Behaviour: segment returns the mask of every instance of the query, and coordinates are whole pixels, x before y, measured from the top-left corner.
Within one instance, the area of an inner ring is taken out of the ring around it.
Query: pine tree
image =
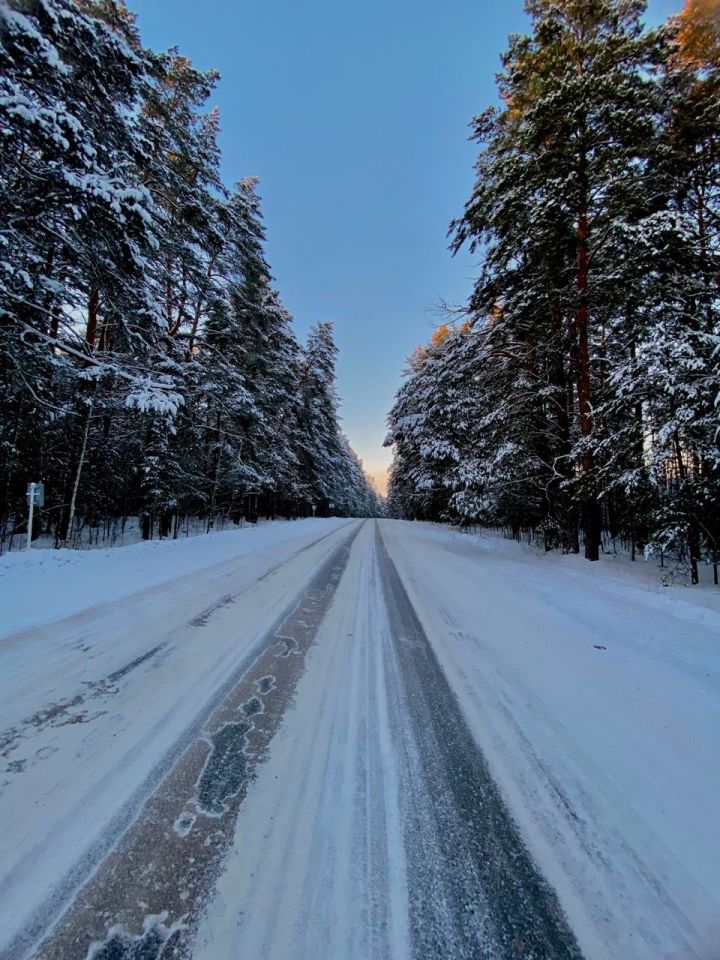
[[[228,191],[220,179],[219,114],[207,104],[217,81],[216,71],[200,71],[176,50],[158,55],[144,48],[133,16],[120,0],[13,0],[0,4],[0,177],[0,544],[22,526],[27,478],[46,480],[46,510],[37,513],[37,524],[60,544],[76,541],[86,527],[111,538],[130,516],[140,516],[144,537],[177,535],[182,517],[203,518],[209,530],[217,519],[306,512],[311,498],[349,511],[374,502],[368,484],[340,433],[331,333],[322,333],[306,358],[292,332],[292,322],[272,284],[254,179],[246,179]]]
[[[338,471],[345,463],[339,429],[338,412],[339,403],[336,390],[335,369],[338,352],[334,340],[332,323],[319,321],[311,330],[301,358],[299,428],[301,476],[310,502],[316,504],[322,513],[342,498],[344,491]]]
[[[645,4],[635,0],[533,0],[527,4],[533,23],[532,36],[511,38],[499,87],[506,107],[500,111],[490,110],[476,120],[474,134],[483,144],[475,190],[463,217],[455,226],[455,249],[465,242],[489,245],[484,275],[476,288],[475,303],[488,310],[490,297],[514,330],[513,340],[524,341],[530,355],[541,342],[553,342],[561,357],[549,357],[539,388],[555,392],[555,399],[573,415],[576,438],[571,457],[580,470],[576,485],[582,514],[586,558],[598,559],[601,528],[600,488],[596,462],[596,399],[603,386],[606,325],[618,284],[613,271],[632,195],[642,182],[648,140],[652,141],[655,108],[654,86],[647,72],[652,63],[657,40],[643,31],[640,19]],[[566,440],[565,415],[558,407],[557,440],[562,448]]]
[[[154,344],[156,314],[143,282],[147,256],[156,246],[153,201],[136,174],[145,151],[137,114],[152,71],[148,56],[134,46],[131,25],[120,7],[105,2],[93,16],[66,0],[50,0],[45,4],[29,5],[14,3],[0,8],[2,121],[4,129],[2,164],[2,246],[13,255],[0,261],[0,309],[2,317],[2,403],[12,430],[1,441],[7,453],[2,515],[23,513],[22,494],[26,477],[46,468],[42,455],[42,426],[45,410],[62,405],[63,389],[78,400],[67,423],[73,457],[64,464],[63,502],[51,501],[63,540],[82,470],[93,409],[105,383],[118,375],[126,382],[137,385],[135,356],[144,363]],[[105,15],[112,7],[118,11],[118,25],[107,24]],[[25,459],[19,459],[16,437],[25,436]]]
[[[720,535],[717,518],[720,505],[720,479],[717,444],[719,379],[718,374],[718,231],[720,171],[717,148],[720,131],[718,41],[714,30],[709,37],[697,21],[688,36],[686,20],[669,25],[664,69],[661,76],[663,114],[656,160],[650,172],[652,193],[660,202],[658,210],[650,212],[641,225],[646,267],[635,288],[641,292],[633,323],[621,328],[622,351],[610,375],[616,391],[606,408],[619,421],[614,436],[607,440],[614,485],[634,495],[650,540],[659,548],[688,550],[693,583],[699,582],[698,566],[704,547],[716,560]],[[627,463],[628,449],[636,451],[634,462]]]

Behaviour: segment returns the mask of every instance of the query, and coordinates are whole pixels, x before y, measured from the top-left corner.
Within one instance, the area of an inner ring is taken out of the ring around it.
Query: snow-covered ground
[[[233,848],[213,901],[199,932],[193,955],[199,960],[231,960],[236,957],[269,958],[387,958],[407,960],[411,955],[407,917],[408,892],[400,816],[399,777],[388,712],[388,690],[383,653],[389,638],[375,560],[372,524],[366,524],[355,542],[350,560],[301,682],[297,701],[274,742],[270,757],[250,789],[238,821]]]
[[[127,546],[89,550],[58,550],[33,548],[29,551],[15,551],[0,557],[0,636],[65,617],[84,609],[121,599],[134,593],[284,542],[315,533],[320,529],[328,531],[342,521],[332,518],[266,522],[255,526],[171,540],[140,541]]]
[[[236,778],[237,805],[211,824],[228,851],[193,942],[195,957],[217,960],[243,955],[258,960],[373,960],[444,960],[478,956],[479,943],[494,960],[543,955],[565,960],[579,956],[553,904],[554,890],[586,960],[718,960],[720,939],[720,591],[664,586],[651,565],[541,555],[515,543],[426,524],[315,520],[117,550],[0,559],[0,604],[10,612],[0,638],[0,753],[0,955],[16,958],[40,935],[82,879],[102,890],[102,858],[117,843],[115,898],[138,908],[132,877],[145,875],[134,860],[122,868],[123,845],[136,829],[151,832],[179,861],[156,886],[144,929],[158,916],[176,932],[189,922],[182,912],[193,897],[178,886],[183,857],[203,846],[203,831],[188,818],[187,854],[173,826],[181,812],[197,808],[197,776],[177,773],[210,746],[205,721],[212,709],[237,717],[227,687],[258,669],[257,654],[290,608],[309,645],[296,685],[281,698],[281,669],[253,708],[265,712],[242,729],[260,738],[221,755],[224,766],[257,764],[253,778]],[[138,817],[155,795],[170,820]],[[312,611],[320,601],[328,606],[321,623],[310,631]],[[64,940],[39,955],[65,959]],[[294,652],[280,631],[278,662]],[[186,781],[187,794],[168,786]]]
[[[432,525],[385,522],[384,536],[414,605],[476,737],[542,870],[556,888],[587,957],[630,960],[715,960],[720,954],[720,591],[663,586],[656,572],[640,563],[635,578],[631,567],[608,558],[595,565],[576,557],[544,556],[518,544],[492,537],[475,537]]]
[[[167,769],[162,762],[178,745],[235,669],[252,656],[258,643],[308,582],[318,564],[333,549],[348,521],[332,519],[269,524],[250,530],[83,553],[47,552],[5,556],[0,562],[0,607],[2,614],[0,652],[0,956],[14,934],[31,924],[34,913],[77,866],[110,844],[137,811],[145,796]]]

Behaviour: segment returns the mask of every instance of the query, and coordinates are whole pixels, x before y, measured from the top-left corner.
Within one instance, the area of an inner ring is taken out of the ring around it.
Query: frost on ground
[[[318,530],[320,525],[326,524],[328,531],[338,520],[277,521],[246,528],[175,540],[140,542],[121,548],[101,548],[89,551],[31,549],[23,552],[18,551],[0,557],[0,608],[2,612],[0,636],[68,616],[80,610],[117,600],[149,587],[153,587],[206,568]]]
[[[717,960],[720,937],[720,841],[716,815],[720,784],[720,593],[663,585],[641,566],[540,555],[514,543],[429,525],[397,522],[310,521],[187,541],[81,555],[78,561],[15,559],[0,569],[0,588],[26,630],[0,638],[0,955],[20,958],[61,918],[40,956],[66,959],[68,942],[93,944],[97,957],[130,955],[150,943],[192,941],[197,960],[251,956],[256,960],[328,960],[569,957],[590,960]],[[207,831],[217,855],[192,891],[172,883],[198,873]],[[314,592],[325,569],[332,570],[319,626]],[[292,609],[295,627],[280,627]]]
[[[630,568],[609,560],[591,565],[576,557],[543,556],[509,541],[468,536],[429,524],[384,523],[383,528],[390,553],[467,718],[544,873],[557,890],[587,956],[636,960],[714,960],[720,953],[720,837],[716,819],[720,789],[720,591],[662,586],[642,564],[635,579]]]
[[[266,525],[258,530],[83,554],[67,561],[63,553],[4,558],[0,563],[0,608],[11,612],[3,621],[0,642],[0,891],[0,953],[16,934],[47,921],[47,916],[34,917],[42,904],[60,904],[66,890],[132,821],[149,790],[166,774],[180,745],[231,674],[255,655],[257,644],[303,588],[348,525],[341,519]]]

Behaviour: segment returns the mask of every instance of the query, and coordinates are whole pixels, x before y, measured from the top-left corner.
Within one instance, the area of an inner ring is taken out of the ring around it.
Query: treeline
[[[317,513],[375,515],[379,501],[339,426],[332,326],[319,322],[302,347],[293,334],[291,320],[272,284],[255,181],[247,178],[228,190],[220,179],[217,112],[206,108],[218,75],[198,70],[179,52],[155,53],[143,47],[133,16],[118,0],[3,0],[0,4],[0,544],[26,528],[26,483],[43,480],[47,498],[34,532],[53,536],[58,544],[79,540],[82,529],[109,530],[115,520],[139,516],[144,537],[176,534],[186,518],[201,518],[209,529],[218,519]]]
[[[500,104],[473,120],[473,137],[481,144],[474,190],[462,217],[451,226],[453,250],[466,246],[481,255],[482,267],[463,320],[437,331],[430,345],[415,352],[389,418],[389,443],[395,446],[389,502],[395,516],[494,525],[543,535],[547,549],[584,550],[587,559],[597,560],[604,536],[623,539],[636,551],[649,546],[674,551],[689,562],[695,583],[701,559],[719,562],[720,539],[720,18],[717,0],[691,0],[683,14],[656,30],[644,27],[642,0],[528,0],[531,35],[511,37],[498,80]]]

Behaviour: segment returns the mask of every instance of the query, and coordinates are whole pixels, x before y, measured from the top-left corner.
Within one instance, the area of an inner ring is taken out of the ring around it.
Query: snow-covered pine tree
[[[607,310],[614,280],[607,257],[617,228],[627,214],[628,181],[640,182],[648,143],[653,134],[654,88],[646,69],[652,64],[655,38],[642,30],[643,1],[634,0],[532,0],[527,4],[534,29],[529,37],[512,37],[499,85],[505,108],[488,111],[475,121],[475,137],[483,144],[475,190],[462,219],[455,224],[455,248],[465,242],[489,247],[488,261],[475,298],[487,309],[490,294],[506,317],[511,308],[530,352],[549,338],[566,354],[548,362],[546,380],[538,385],[563,404],[562,393],[571,393],[576,440],[572,457],[580,472],[575,483],[581,508],[586,558],[597,559],[600,547],[601,509],[594,443],[598,426],[593,408],[604,377],[603,356]],[[563,423],[557,422],[557,433],[562,446]]]
[[[296,454],[300,467],[299,473],[302,495],[308,509],[314,505],[319,515],[331,512],[350,516],[368,504],[368,512],[376,513],[379,505],[370,484],[341,430],[335,372],[338,350],[334,340],[333,325],[329,322],[318,322],[311,330],[300,358],[296,437]]]
[[[263,246],[265,237],[255,179],[249,178],[237,184],[229,203],[229,212],[234,224],[231,255],[234,261],[232,279],[227,288],[229,318],[235,339],[243,352],[242,372],[249,402],[235,421],[241,447],[235,460],[234,481],[245,515],[256,516],[259,506],[272,516],[283,499],[292,499],[294,478],[297,468],[293,445],[299,348],[291,330],[291,319],[272,286],[270,269],[266,261]]]
[[[322,494],[348,511],[372,499],[339,432],[334,386],[317,388],[331,428],[318,449],[323,461],[316,470],[301,417],[307,397],[298,386],[307,369],[288,316],[271,285],[253,179],[228,192],[220,180],[217,113],[207,106],[218,74],[198,70],[176,50],[157,55],[143,48],[134,17],[120,0],[5,0],[0,9],[0,237],[0,545],[22,528],[28,479],[46,480],[46,508],[36,513],[36,523],[63,544],[88,527],[107,537],[130,516],[141,516],[144,536],[177,534],[182,517],[202,517],[210,527],[215,517],[306,512],[308,499]],[[309,469],[319,482],[311,489]]]
[[[621,354],[616,357],[609,375],[614,388],[605,408],[615,427],[604,443],[613,486],[636,504],[635,512],[641,514],[642,541],[651,540],[656,548],[687,552],[693,582],[699,582],[698,563],[706,551],[716,564],[720,547],[720,455],[718,446],[720,379],[720,329],[718,276],[720,269],[720,161],[717,148],[720,136],[720,46],[715,26],[696,17],[691,22],[681,17],[667,26],[664,66],[660,79],[663,109],[654,164],[648,172],[647,189],[654,205],[637,228],[635,246],[644,252],[645,268],[634,284],[634,307],[627,311],[628,322],[620,325]]]
[[[152,198],[137,174],[146,156],[138,112],[151,75],[151,60],[138,45],[131,18],[120,4],[77,4],[64,0],[50,0],[42,4],[7,3],[0,7],[1,106],[3,128],[2,191],[2,243],[6,254],[0,265],[0,310],[2,314],[2,403],[11,432],[2,437],[7,453],[1,513],[16,522],[24,512],[24,488],[27,477],[55,468],[58,480],[50,486],[47,517],[54,516],[60,539],[64,539],[73,514],[93,420],[102,409],[105,395],[118,378],[141,390],[146,402],[158,387],[163,394],[170,383],[156,384],[145,373],[154,347],[158,319],[144,280],[148,257],[157,246]],[[49,439],[58,461],[49,465],[43,450],[44,429],[52,409],[63,419],[64,451]],[[24,458],[19,461],[16,438],[23,436]]]
[[[326,511],[343,497],[345,492],[341,477],[344,458],[338,419],[339,403],[336,387],[335,369],[338,351],[334,341],[333,326],[328,322],[318,322],[312,327],[302,352],[299,383],[300,401],[298,428],[300,475],[309,504],[315,504],[320,513]]]
[[[474,385],[464,377],[455,347],[461,348],[467,336],[466,328],[459,331],[443,325],[436,330],[427,347],[418,348],[408,360],[405,381],[398,392],[388,418],[389,433],[385,444],[395,448],[395,459],[390,479],[391,497],[396,509],[401,503],[403,515],[410,518],[441,520],[452,519],[451,498],[458,490],[453,487],[458,481],[457,470],[465,452],[468,429],[468,402]]]
[[[546,545],[576,550],[579,507],[588,558],[597,557],[601,524],[612,537],[625,536],[635,551],[650,543],[687,554],[694,582],[702,554],[718,558],[720,487],[718,471],[718,341],[719,116],[717,3],[689,1],[683,15],[657,32],[642,28],[643,3],[578,0],[538,0],[527,5],[533,19],[533,35],[512,38],[499,85],[504,107],[487,111],[474,121],[474,134],[482,144],[474,193],[454,231],[454,250],[466,243],[483,254],[483,265],[470,304],[471,334],[417,352],[390,416],[390,441],[396,445],[389,500],[395,514],[470,519],[544,531]],[[435,452],[451,449],[457,467],[445,469]],[[430,488],[449,496],[439,509],[426,495]]]

